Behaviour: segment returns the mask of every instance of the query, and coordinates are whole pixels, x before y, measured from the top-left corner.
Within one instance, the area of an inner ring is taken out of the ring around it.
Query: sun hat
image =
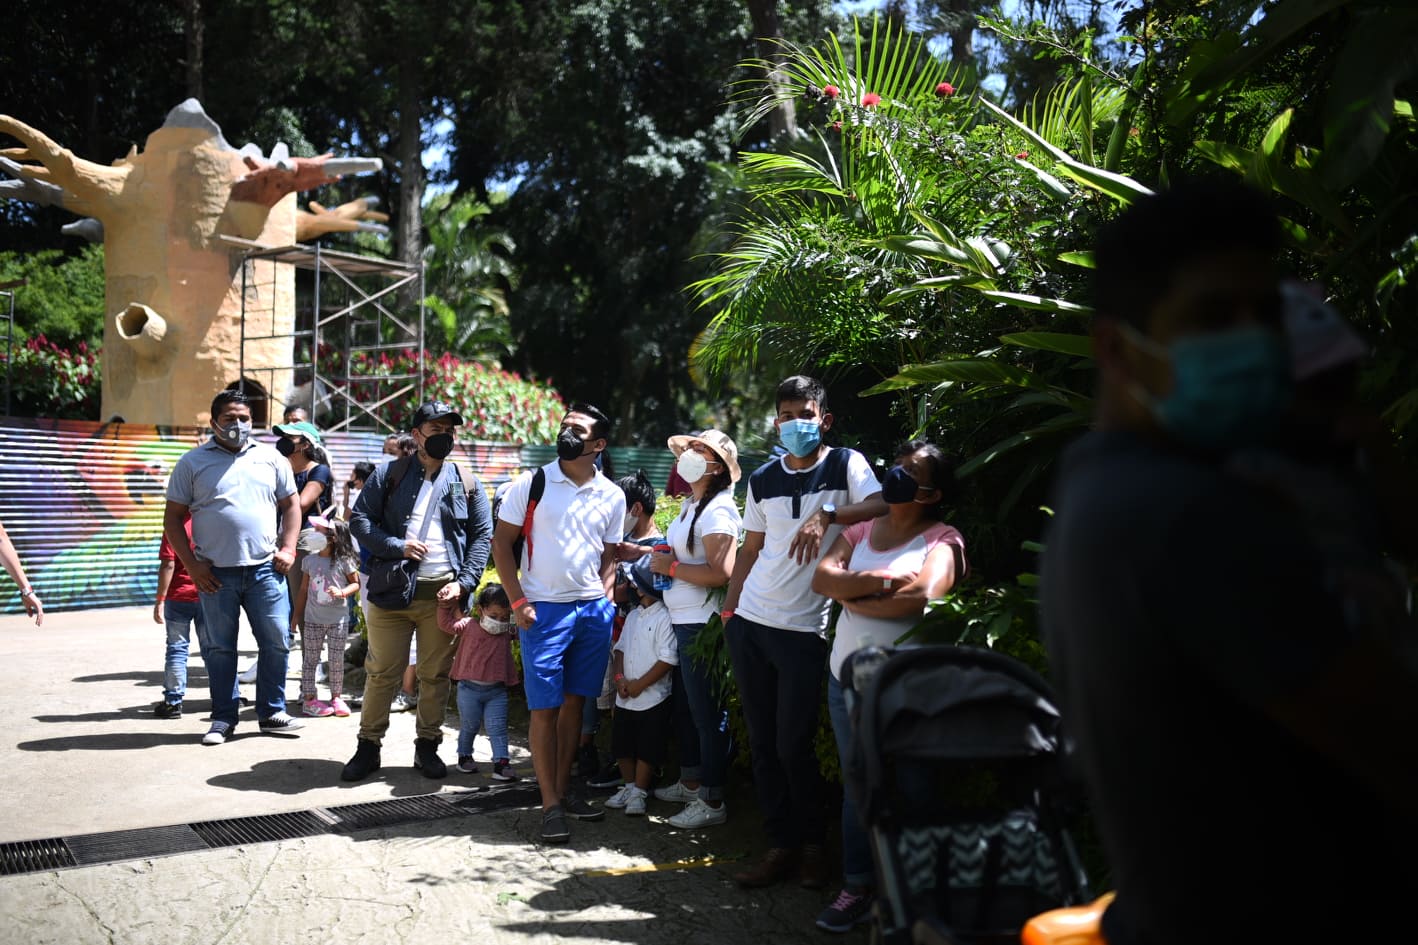
[[[741,479],[741,471],[738,461],[738,451],[735,442],[727,435],[718,430],[710,429],[698,434],[686,434],[671,436],[668,440],[668,447],[677,458],[694,442],[700,442],[709,447],[729,469],[731,482],[736,483]]]
[[[324,515],[320,514],[315,514],[308,517],[308,524],[313,527],[331,529],[333,526],[331,519]]]
[[[320,432],[313,424],[307,421],[276,424],[271,429],[279,436],[299,436],[303,437],[313,444],[319,446],[323,445]]]

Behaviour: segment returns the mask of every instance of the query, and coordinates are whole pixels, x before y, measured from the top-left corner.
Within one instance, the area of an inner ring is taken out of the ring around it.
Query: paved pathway
[[[759,820],[742,783],[731,791],[731,823],[699,833],[672,830],[661,819],[675,808],[653,802],[648,819],[612,813],[600,824],[573,824],[573,840],[562,848],[533,843],[541,819],[535,810],[505,809],[341,834],[337,833],[0,877],[0,942],[5,945],[115,943],[340,943],[421,941],[456,934],[476,943],[820,943],[834,941],[865,945],[866,929],[835,937],[814,929],[811,920],[832,893],[789,886],[743,893],[727,877],[732,867],[760,852]],[[0,685],[5,693],[0,759],[7,789],[0,793],[0,844],[320,809],[438,793],[450,801],[492,784],[485,776],[454,774],[432,782],[411,769],[413,718],[394,715],[380,776],[352,786],[338,781],[338,770],[353,749],[358,718],[310,720],[298,739],[258,735],[248,708],[238,737],[222,747],[199,746],[208,706],[200,659],[195,659],[189,710],[180,721],[155,720],[150,705],[161,697],[163,634],[147,607],[50,614],[41,629],[18,617],[0,617]],[[524,732],[513,734],[518,767],[529,773]],[[443,756],[451,760],[456,717],[444,737]],[[242,647],[255,646],[243,630]]]

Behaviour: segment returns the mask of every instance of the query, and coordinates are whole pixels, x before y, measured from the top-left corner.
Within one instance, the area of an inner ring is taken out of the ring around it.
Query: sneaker
[[[390,708],[390,712],[405,712],[412,711],[416,708],[417,702],[417,698],[400,691],[396,696]]]
[[[477,773],[477,767],[472,756],[468,755],[464,755],[458,757],[457,766],[458,770],[464,773]]]
[[[629,800],[638,790],[633,784],[625,784],[609,798],[603,802],[604,807],[612,809],[625,809]]]
[[[509,760],[504,758],[494,762],[490,777],[495,781],[511,782],[518,781],[519,777],[515,772],[512,767]]]
[[[799,885],[805,888],[812,889],[826,888],[831,879],[828,854],[824,846],[820,844],[804,844],[801,848],[799,860]]]
[[[263,733],[284,734],[303,728],[304,723],[282,711],[263,719],[259,720],[259,728]]]
[[[328,717],[335,714],[335,710],[331,704],[315,698],[304,700],[302,707],[302,711],[304,715],[311,717]]]
[[[563,798],[560,806],[565,816],[584,821],[601,821],[605,815],[604,810],[593,806],[578,796],[571,794]]]
[[[854,892],[844,887],[830,906],[820,913],[816,920],[816,927],[831,932],[846,932],[858,925],[871,920],[874,898],[868,891]]]
[[[238,675],[238,680],[240,683],[247,684],[255,683],[257,679],[259,661],[253,661],[249,666]]]
[[[351,714],[351,710],[348,704],[340,697],[336,696],[330,703],[334,716],[339,717],[349,717]]]
[[[680,812],[669,818],[667,822],[674,827],[685,829],[696,829],[725,823],[727,819],[727,806],[722,803],[717,809],[697,798],[688,803]]]
[[[161,719],[176,719],[181,718],[183,706],[182,702],[170,703],[164,701],[155,704],[153,711],[156,718]]]
[[[570,839],[570,830],[562,807],[558,805],[544,811],[541,837],[544,842],[551,843],[563,843]]]
[[[646,814],[647,802],[647,792],[635,787],[634,792],[627,801],[625,807],[625,814],[632,816],[643,816]]]
[[[671,785],[654,789],[654,797],[658,800],[676,803],[688,803],[699,798],[698,789],[687,789],[682,782],[676,781]]]
[[[618,788],[624,784],[618,763],[612,761],[594,775],[588,779],[587,786],[594,788]]]
[[[233,736],[235,729],[235,724],[222,721],[214,721],[202,739],[202,745],[214,746],[222,744]]]

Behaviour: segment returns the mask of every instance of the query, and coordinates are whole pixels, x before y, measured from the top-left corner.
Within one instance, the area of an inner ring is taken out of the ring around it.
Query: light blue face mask
[[[1135,346],[1171,364],[1173,381],[1171,393],[1159,399],[1139,388],[1135,391],[1162,427],[1190,446],[1210,451],[1225,450],[1265,442],[1273,433],[1292,400],[1293,386],[1288,352],[1280,336],[1259,326],[1183,337],[1165,347],[1124,323],[1123,332]]]
[[[779,435],[783,446],[796,457],[805,458],[817,450],[821,442],[821,426],[818,420],[794,419],[779,424]]]

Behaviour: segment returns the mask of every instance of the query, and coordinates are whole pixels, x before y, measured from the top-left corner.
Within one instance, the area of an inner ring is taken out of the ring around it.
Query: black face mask
[[[918,489],[918,484],[903,467],[898,465],[889,470],[882,482],[881,495],[883,500],[889,504],[899,504],[915,500]]]
[[[281,455],[289,457],[296,452],[296,446],[294,441],[288,438],[282,438],[276,443],[276,448]]]
[[[565,461],[572,461],[583,455],[585,448],[585,444],[572,428],[568,427],[561,430],[558,436],[556,445],[559,458]]]
[[[441,433],[426,437],[423,446],[424,452],[433,459],[441,460],[447,457],[452,451],[454,444],[454,439],[451,434]]]

